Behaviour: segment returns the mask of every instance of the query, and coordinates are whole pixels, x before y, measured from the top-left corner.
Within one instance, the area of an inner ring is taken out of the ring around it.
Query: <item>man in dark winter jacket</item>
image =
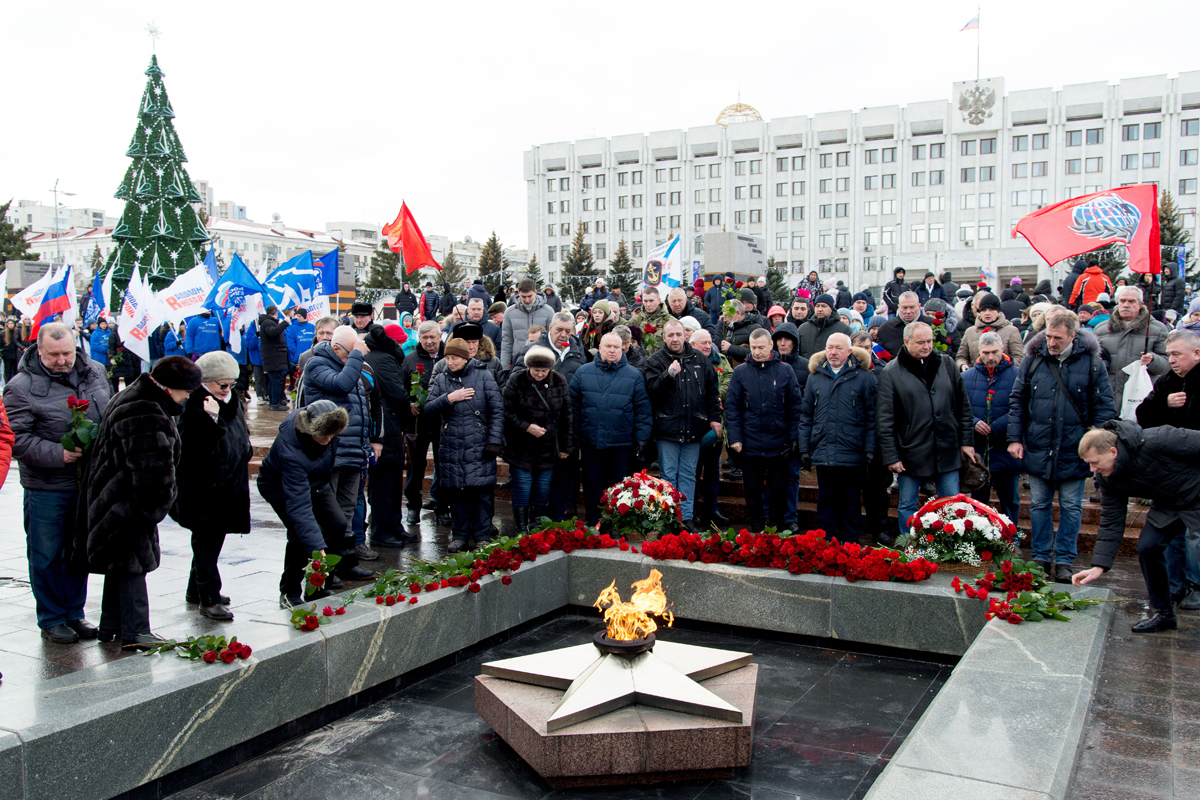
[[[890,470],[899,475],[899,526],[901,534],[908,534],[910,518],[919,510],[919,491],[922,480],[934,481],[939,498],[958,494],[959,472],[963,458],[974,458],[973,421],[970,402],[952,358],[934,351],[932,330],[927,323],[912,322],[904,330],[904,346],[879,376],[877,395],[877,426],[882,458]]]
[[[644,372],[644,376],[654,415],[654,432],[657,443],[661,478],[672,484],[684,497],[681,509],[685,525],[692,530],[700,529],[693,516],[696,472],[701,440],[710,429],[720,436],[722,428],[717,374],[711,362],[686,341],[687,332],[678,320],[670,320],[663,329],[664,348],[649,357]]]
[[[334,492],[329,485],[337,450],[337,439],[350,420],[346,410],[329,400],[319,400],[289,414],[279,426],[278,433],[260,467],[256,483],[260,494],[270,504],[285,526],[287,539],[280,585],[280,608],[298,607],[305,599],[301,585],[305,566],[313,552],[324,553],[330,541],[330,550],[340,546],[347,524]],[[323,587],[307,597],[314,600],[332,593]]]
[[[289,365],[289,358],[286,331],[290,322],[285,319],[277,319],[277,307],[272,305],[267,307],[257,321],[257,326],[264,371],[267,377],[269,390],[270,410],[288,410],[283,395],[284,381]]]
[[[772,339],[775,351],[780,361],[792,367],[797,381],[799,395],[803,397],[809,374],[809,360],[801,357],[799,353],[799,337],[797,327],[789,320],[778,325],[772,333]],[[797,512],[799,499],[799,480],[801,469],[801,464],[798,453],[788,458],[788,468],[789,472],[785,504],[785,515],[798,522]]]
[[[1018,370],[1012,359],[1005,351],[1005,345],[1000,333],[989,331],[980,336],[978,342],[979,356],[974,366],[963,372],[963,382],[972,406],[974,422],[976,452],[986,454],[990,478],[990,484],[972,493],[972,497],[990,505],[994,486],[1004,512],[1015,525],[1019,523],[1020,502],[1018,481],[1022,467],[1021,462],[1007,453],[1010,398]]]
[[[711,334],[715,334],[715,329],[710,322],[709,316],[693,306],[686,296],[684,289],[676,288],[670,291],[667,297],[667,306],[668,312],[672,318],[679,320],[685,317],[690,316],[696,320],[701,329],[708,330]]]
[[[919,321],[930,325],[930,320],[922,313],[920,301],[915,292],[905,291],[899,296],[897,308],[894,312],[895,316],[891,317],[880,327],[877,341],[887,354],[885,360],[895,360],[903,346],[903,333],[905,328],[910,322]]]
[[[882,297],[890,315],[896,315],[903,294],[910,290],[905,279],[906,271],[902,268],[895,268],[893,272],[893,280],[886,284],[883,289]],[[917,303],[919,309],[920,303],[919,299]]]
[[[1200,335],[1190,330],[1176,330],[1167,335],[1166,348],[1171,371],[1156,380],[1152,391],[1137,408],[1137,422],[1146,429],[1167,426],[1181,429],[1200,430],[1200,367]],[[1180,598],[1179,607],[1188,610],[1200,610],[1200,530],[1188,528],[1185,536],[1172,540],[1166,554],[1173,598]]]
[[[1081,523],[1084,482],[1090,470],[1076,453],[1081,438],[1090,427],[1101,425],[1115,417],[1113,394],[1106,378],[1098,342],[1092,332],[1078,328],[1077,317],[1061,309],[1048,315],[1045,328],[1026,342],[1026,355],[1012,389],[1008,425],[1008,451],[1015,459],[1023,459],[1031,490],[1031,547],[1034,559],[1059,582],[1069,582]],[[1059,494],[1060,518],[1056,536],[1051,506],[1055,491]]]
[[[1000,297],[1000,309],[1003,316],[1011,322],[1020,320],[1026,307],[1023,303],[1016,299],[1016,292],[1011,288],[1007,288],[1002,291]]]
[[[760,532],[768,523],[779,530],[796,527],[796,507],[786,508],[782,500],[787,497],[788,459],[798,453],[798,435],[800,396],[793,369],[779,360],[773,351],[770,333],[760,328],[749,336],[751,359],[735,369],[727,391],[725,407],[729,448],[740,454],[749,529]]]
[[[751,290],[743,288],[739,293],[739,308],[732,320],[722,319],[719,334],[721,338],[720,349],[735,367],[750,358],[749,339],[754,330],[765,329],[764,319],[757,314],[757,299]]]
[[[1062,298],[1067,301],[1073,294],[1076,283],[1080,277],[1086,270],[1088,265],[1086,259],[1081,257],[1073,265],[1071,270],[1063,281],[1062,288]]]
[[[843,280],[838,280],[832,295],[836,303],[835,308],[850,308],[853,301],[853,297]]]
[[[371,507],[370,543],[376,547],[398,547],[418,539],[406,531],[402,519],[405,449],[405,432],[412,428],[411,397],[403,373],[404,355],[396,335],[405,336],[399,324],[393,322],[386,326],[372,325],[363,341],[369,349],[364,358],[374,377],[382,403],[382,446],[379,457],[371,469],[368,487]]]
[[[1168,544],[1188,530],[1200,530],[1200,431],[1178,429],[1167,426],[1142,430],[1134,422],[1112,420],[1101,430],[1090,430],[1079,443],[1078,453],[1088,464],[1103,497],[1100,523],[1090,568],[1073,575],[1072,582],[1077,586],[1089,583],[1110,569],[1124,533],[1130,496],[1148,499],[1152,502],[1137,542],[1137,552],[1154,614],[1131,627],[1134,632],[1146,633],[1177,629],[1177,619],[1172,602],[1164,553]]]
[[[765,318],[772,303],[770,294],[766,287],[766,281],[765,277],[759,277],[750,287],[754,293],[757,299],[756,308],[760,316]]]
[[[798,330],[799,343],[798,343],[800,359],[807,359],[824,350],[829,337],[837,332],[850,336],[851,329],[835,312],[835,299],[829,294],[820,294],[813,300],[814,314],[801,325]]]
[[[38,331],[36,342],[26,349],[19,362],[18,373],[4,385],[3,398],[9,424],[0,427],[0,438],[6,439],[20,467],[30,583],[42,636],[57,644],[73,643],[82,638],[95,638],[98,630],[84,618],[87,578],[70,570],[66,557],[67,544],[74,539],[82,448],[65,448],[61,439],[74,428],[67,400],[73,396],[88,403],[83,416],[98,425],[112,392],[104,369],[77,345],[69,327],[61,323],[45,323]]]
[[[438,302],[437,314],[444,316],[449,316],[453,311],[458,302],[458,299],[449,283],[442,283],[442,292]],[[435,319],[431,317],[427,320]]]
[[[558,313],[562,311],[562,302],[554,286],[548,284],[542,288],[541,293],[546,303],[554,313]]]
[[[930,298],[938,298],[944,300],[948,299],[943,287],[936,280],[933,272],[927,271],[921,283],[915,289],[922,307]]]
[[[343,556],[336,569],[340,576],[358,579],[371,577],[372,572],[358,565],[358,558],[354,553],[354,536],[352,525],[363,475],[371,457],[378,458],[382,449],[382,441],[375,441],[368,391],[363,382],[364,357],[368,351],[368,346],[351,327],[343,326],[335,330],[330,342],[317,344],[302,377],[302,392],[306,405],[326,398],[347,411],[350,423],[338,437],[337,455],[329,482],[347,522],[343,541],[330,540],[329,544],[333,551]]]
[[[959,289],[959,284],[954,282],[952,278],[952,274],[950,270],[945,270],[941,275],[939,279],[940,284],[948,302],[953,302]]]
[[[409,394],[410,412],[405,433],[416,433],[416,438],[410,447],[410,465],[404,489],[407,506],[406,521],[411,524],[419,524],[421,507],[436,511],[439,525],[447,526],[450,522],[448,505],[441,496],[437,470],[439,431],[435,424],[420,424],[420,408],[418,404],[418,393],[413,387],[413,375],[419,375],[417,381],[427,393],[434,367],[442,357],[441,331],[436,321],[426,320],[417,329],[418,345],[404,359],[402,370],[404,391]],[[431,444],[433,448],[435,466],[429,501],[423,505],[420,498]]]
[[[1160,308],[1165,311],[1174,310],[1181,319],[1184,315],[1186,301],[1185,297],[1186,291],[1185,283],[1182,277],[1178,275],[1177,267],[1165,265],[1162,268],[1162,286],[1160,302]]]
[[[722,276],[718,275],[713,278],[712,286],[705,292],[703,300],[705,307],[708,311],[711,326],[714,330],[720,318],[722,304],[725,302],[724,280]]]
[[[478,298],[470,298],[468,302],[466,321],[474,323],[480,326],[484,335],[491,339],[497,352],[501,352],[502,346],[502,330],[500,326],[486,318],[485,312],[486,308],[482,300]],[[453,327],[451,327],[451,336],[455,336]]]
[[[1095,326],[1094,332],[1106,354],[1105,361],[1116,402],[1122,402],[1125,384],[1129,377],[1123,368],[1139,359],[1153,378],[1162,375],[1170,370],[1166,356],[1165,343],[1168,327],[1150,316],[1148,307],[1144,304],[1142,293],[1138,287],[1126,286],[1117,289],[1115,298],[1117,305],[1115,312],[1108,320]],[[1147,338],[1150,346],[1146,348]]]
[[[597,361],[579,367],[570,380],[568,392],[570,397],[577,441],[582,448],[583,492],[587,525],[596,525],[600,519],[599,498],[605,489],[629,476],[628,466],[632,450],[643,451],[653,432],[653,413],[642,374],[626,362],[618,335],[608,333],[601,338]]]
[[[421,321],[435,319],[437,314],[440,302],[440,298],[437,292],[433,287],[431,282],[426,282],[424,290],[419,299],[419,306]]]
[[[467,293],[466,298],[468,302],[473,298],[477,298],[481,300],[484,308],[492,304],[492,300],[483,284],[482,279],[475,279],[472,284]]]
[[[412,292],[411,285],[407,282],[403,282],[401,291],[397,293],[394,299],[394,306],[398,314],[405,312],[414,313],[417,311],[419,304],[417,296]]]
[[[874,457],[876,448],[876,378],[871,370],[871,355],[867,350],[852,347],[849,336],[837,332],[828,338],[824,351],[816,354],[809,361],[810,376],[800,405],[798,446],[801,468],[807,470],[816,465],[818,481],[818,521],[823,530],[847,543],[857,542],[861,532],[860,494],[866,465]]]

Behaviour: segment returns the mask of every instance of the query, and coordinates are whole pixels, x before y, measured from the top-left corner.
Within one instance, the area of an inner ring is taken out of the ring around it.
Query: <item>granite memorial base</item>
[[[564,691],[482,675],[475,677],[476,712],[541,776],[555,788],[687,780],[703,777],[729,777],[733,768],[750,764],[754,707],[758,666],[752,664],[698,683],[709,691],[744,712],[741,724],[640,705],[629,706],[557,731],[547,731],[547,721],[563,697]]]

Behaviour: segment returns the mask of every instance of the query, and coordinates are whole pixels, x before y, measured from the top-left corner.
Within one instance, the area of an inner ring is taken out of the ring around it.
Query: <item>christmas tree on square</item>
[[[124,210],[113,231],[114,247],[105,264],[106,271],[114,268],[114,302],[119,302],[136,263],[155,291],[166,287],[180,274],[202,263],[205,245],[211,236],[191,205],[202,201],[184,166],[187,159],[173,124],[175,115],[163,82],[164,74],[152,55],[139,112],[139,120],[126,155],[132,160],[114,197],[125,201]]]

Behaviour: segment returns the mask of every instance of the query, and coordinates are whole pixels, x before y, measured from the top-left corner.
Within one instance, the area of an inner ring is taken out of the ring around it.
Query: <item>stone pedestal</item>
[[[475,677],[475,703],[477,712],[530,766],[555,787],[655,782],[727,776],[733,768],[751,763],[753,714],[758,666],[753,664],[699,682],[701,686],[744,712],[741,724],[639,705],[630,706],[550,733],[546,722],[564,696],[564,691],[483,675]]]

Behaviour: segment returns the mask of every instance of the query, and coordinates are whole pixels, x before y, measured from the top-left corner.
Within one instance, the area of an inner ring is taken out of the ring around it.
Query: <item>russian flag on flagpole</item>
[[[36,337],[41,325],[57,315],[62,314],[70,309],[72,304],[73,283],[71,279],[71,265],[67,265],[64,269],[61,279],[50,284],[43,295],[38,309],[34,315],[30,335],[31,339]]]
[[[970,30],[977,30],[979,27],[979,14],[977,13],[974,17],[969,20],[959,32]]]

